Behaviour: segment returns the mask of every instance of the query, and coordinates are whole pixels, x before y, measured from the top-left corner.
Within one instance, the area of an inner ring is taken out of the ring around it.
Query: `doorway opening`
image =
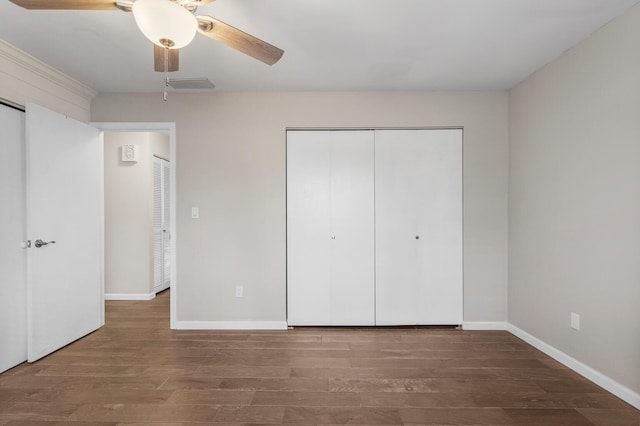
[[[104,131],[105,191],[105,300],[151,300],[159,293],[169,289],[170,327],[174,328],[175,321],[176,291],[175,261],[176,257],[175,238],[175,123],[91,123],[96,127]]]

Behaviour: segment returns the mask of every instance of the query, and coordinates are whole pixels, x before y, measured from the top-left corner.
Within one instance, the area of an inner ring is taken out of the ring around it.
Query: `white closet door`
[[[154,190],[153,197],[153,267],[154,291],[158,293],[163,281],[163,264],[162,266],[163,250],[162,221],[162,167],[159,159],[154,157],[153,166],[153,186]]]
[[[0,158],[0,227],[0,373],[22,362],[27,360],[27,310],[26,265],[27,251],[20,247],[20,243],[26,240],[26,216],[25,149],[24,131],[25,121],[24,113],[6,106],[0,105],[0,129],[2,129],[2,154]]]
[[[288,322],[293,325],[374,325],[374,247],[373,216],[374,193],[373,188],[373,137],[370,131],[288,131],[287,136],[287,152]]]
[[[154,189],[153,201],[154,205],[153,237],[154,271],[154,290],[156,293],[166,289],[170,286],[170,258],[169,199],[169,164],[166,160],[154,157],[153,169],[154,175],[153,183]]]
[[[329,325],[331,321],[331,154],[330,145],[315,132],[289,131],[287,135],[287,314],[289,325]]]
[[[462,318],[462,130],[403,130],[375,131],[376,189],[376,324],[381,325],[414,324],[461,324]]]
[[[331,138],[332,162],[331,178],[332,186],[332,250],[331,267],[332,271],[331,288],[331,325],[375,325],[374,258],[374,164],[373,131],[330,131],[325,137]]]

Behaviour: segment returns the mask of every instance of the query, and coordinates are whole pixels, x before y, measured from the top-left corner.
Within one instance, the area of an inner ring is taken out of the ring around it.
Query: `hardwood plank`
[[[245,406],[238,407],[221,407],[214,421],[226,423],[232,422],[236,423],[240,422],[255,423],[274,423],[281,424],[284,417],[284,407],[267,407]]]
[[[233,366],[204,366],[194,367],[190,365],[181,366],[175,365],[173,366],[153,366],[146,369],[145,374],[154,376],[167,375],[178,378],[189,378],[200,379],[204,377],[211,379],[212,378],[286,378],[290,377],[290,369],[282,367],[258,367],[249,365]]]
[[[66,363],[46,366],[39,371],[35,376],[53,376],[72,377],[77,376],[100,377],[138,377],[149,368],[146,366],[134,366],[126,365],[122,366],[112,365],[71,365]]]
[[[34,421],[53,421],[66,420],[79,406],[71,404],[43,404],[39,402],[24,402],[18,401],[6,406],[0,414],[0,420],[9,420],[29,422]]]
[[[399,410],[402,421],[406,424],[437,425],[514,425],[513,421],[502,409],[490,408],[403,408]]]
[[[594,425],[577,411],[573,409],[516,409],[506,408],[504,410],[516,425],[554,426],[564,426],[568,425],[577,426],[592,426]]]
[[[375,425],[381,425],[402,424],[402,420],[397,409],[383,408],[347,408],[325,407],[285,407],[283,424],[291,423],[298,424],[304,423],[311,424],[352,424]]]
[[[583,408],[576,410],[596,426],[636,426],[640,425],[640,412],[627,405],[626,409],[605,409]]]
[[[221,381],[219,389],[260,391],[329,391],[329,381],[325,378],[301,378],[279,379],[251,378],[226,378]]]
[[[343,392],[322,392],[300,391],[257,391],[251,403],[253,405],[282,406],[286,406],[309,407],[313,406],[330,407],[339,406],[360,407],[361,403],[359,395],[355,393]]]
[[[195,376],[180,376],[176,377],[168,377],[163,384],[159,386],[159,389],[170,390],[202,390],[219,389],[222,381],[221,379],[217,377]]]
[[[21,389],[25,390],[38,389],[50,389],[54,388],[81,391],[88,389],[102,387],[116,389],[155,389],[168,379],[166,376],[162,376],[154,377],[150,376],[130,377],[109,377],[108,380],[91,376],[60,377],[48,376],[0,376],[0,389]]]
[[[330,391],[373,392],[448,392],[473,393],[539,393],[543,390],[535,384],[524,381],[503,381],[499,382],[491,380],[434,379],[422,378],[393,379],[381,378],[362,378],[358,379],[329,379],[329,385]]]
[[[614,396],[608,393],[598,393],[594,394],[586,393],[552,393],[542,392],[540,393],[482,393],[474,395],[473,398],[477,406],[488,407],[517,408],[583,408],[612,409],[620,409],[629,408],[629,406],[621,400]]]
[[[547,392],[552,393],[605,393],[606,391],[597,385],[583,378],[576,373],[569,372],[574,378],[564,378],[560,380],[549,381],[537,380],[534,379],[531,381],[535,383]]]
[[[320,357],[296,357],[288,359],[288,365],[292,367],[315,368],[351,368],[352,362],[349,358],[342,358]]]
[[[181,390],[173,391],[167,402],[171,404],[208,405],[249,405],[254,396],[255,391],[239,391],[212,389],[198,390],[187,389]]]
[[[398,407],[407,408],[411,407],[434,408],[464,408],[477,407],[478,405],[471,394],[452,392],[364,392],[360,394],[363,407]]]
[[[60,392],[52,401],[68,404],[80,405],[87,404],[160,404],[167,402],[172,395],[173,391],[160,390],[120,389],[115,390],[106,388],[98,388],[96,389],[89,389],[83,392],[71,391]]]
[[[68,420],[77,421],[100,421],[133,422],[212,422],[218,413],[219,409],[217,406],[207,405],[177,405],[173,404],[169,405],[157,404],[87,404],[81,406],[67,418]]]

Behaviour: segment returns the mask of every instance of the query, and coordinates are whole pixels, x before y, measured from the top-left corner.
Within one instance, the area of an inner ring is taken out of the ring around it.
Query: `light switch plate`
[[[191,214],[192,219],[198,219],[199,217],[199,207],[192,207]]]

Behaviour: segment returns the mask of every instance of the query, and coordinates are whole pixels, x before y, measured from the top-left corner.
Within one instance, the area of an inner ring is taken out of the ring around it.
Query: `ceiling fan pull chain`
[[[163,101],[167,101],[168,94],[167,93],[167,89],[166,89],[169,85],[169,77],[168,73],[169,65],[168,63],[169,51],[168,47],[165,46],[164,51],[164,59],[165,81],[165,88],[163,96]]]

